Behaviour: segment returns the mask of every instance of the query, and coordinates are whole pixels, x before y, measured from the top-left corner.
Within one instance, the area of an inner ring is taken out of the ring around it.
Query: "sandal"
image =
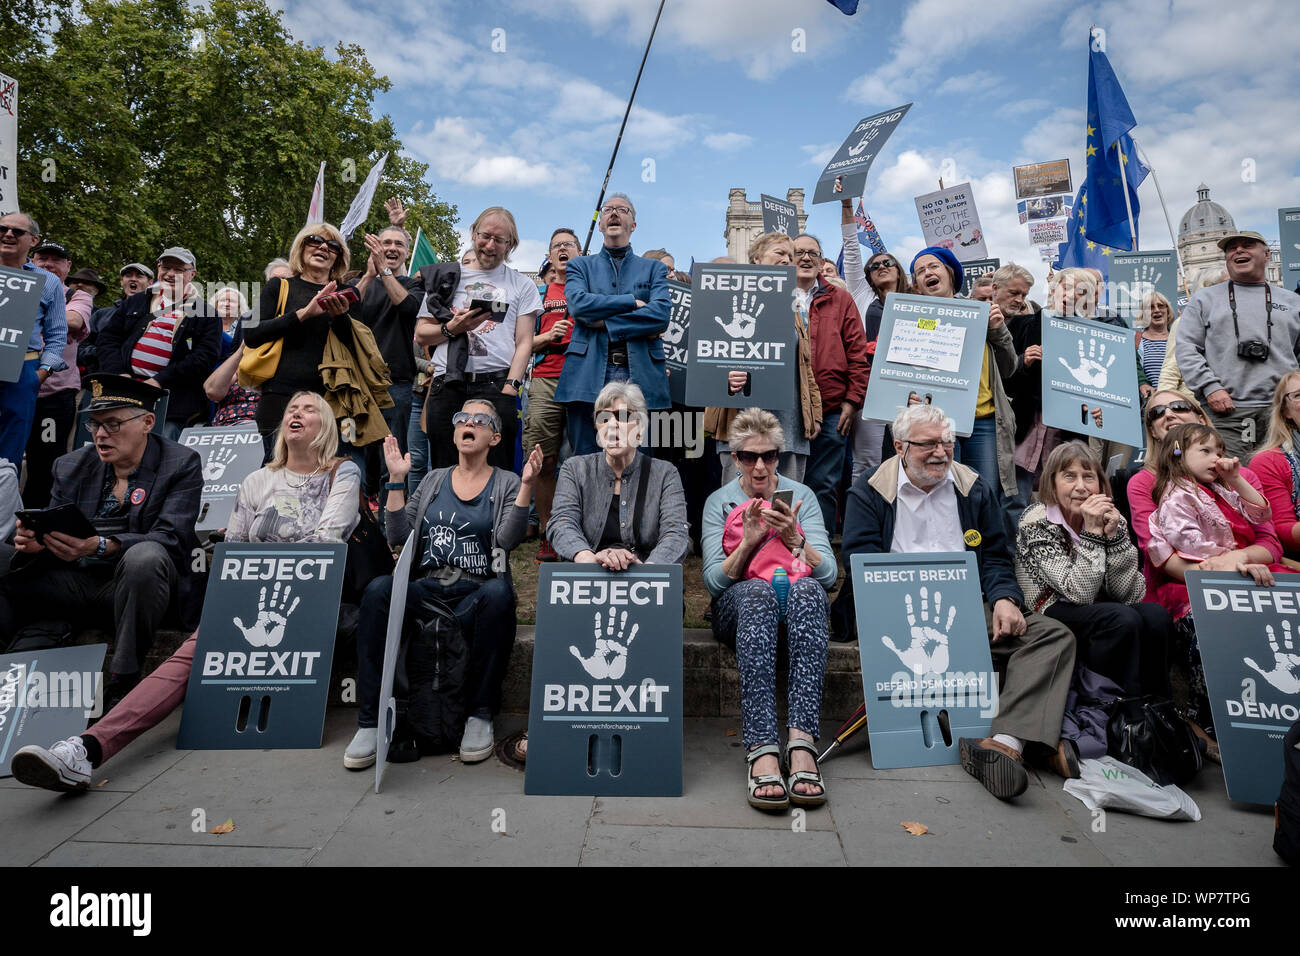
[[[515,741],[512,750],[513,757],[520,763],[526,763],[527,749],[521,749],[521,744],[526,745],[528,740],[528,734],[525,730],[520,737]]]
[[[786,789],[791,803],[800,806],[814,807],[824,805],[827,799],[827,789],[819,770],[813,771],[790,771],[786,781]],[[814,743],[806,740],[792,738],[787,743],[785,759],[786,768],[791,767],[790,754],[792,750],[800,749],[811,752],[816,767],[818,750]],[[800,783],[819,787],[821,792],[816,794],[799,793],[794,786]]]
[[[780,748],[775,744],[767,744],[749,751],[746,756],[747,766],[748,801],[751,806],[766,811],[785,811],[789,805],[789,791],[781,774],[766,774],[755,777],[752,773],[754,763],[763,756],[772,755],[780,758]],[[755,793],[759,787],[778,786],[783,790],[780,796],[759,796]]]

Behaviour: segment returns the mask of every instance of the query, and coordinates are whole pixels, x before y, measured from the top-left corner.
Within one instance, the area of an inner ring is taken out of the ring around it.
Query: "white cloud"
[[[456,182],[471,186],[516,189],[550,185],[557,180],[557,171],[550,164],[530,162],[522,157],[505,153],[463,117],[439,117],[429,131],[413,130],[407,134],[405,144],[412,154],[422,161],[430,164],[437,180]]]
[[[703,140],[705,146],[716,151],[732,151],[748,147],[754,142],[754,137],[734,132],[714,134],[706,135]]]
[[[841,144],[837,142],[825,144],[819,144],[803,145],[799,148],[808,156],[806,163],[823,170]]]

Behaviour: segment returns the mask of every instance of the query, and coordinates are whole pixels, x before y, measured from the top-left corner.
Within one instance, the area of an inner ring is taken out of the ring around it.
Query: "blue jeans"
[[[417,488],[429,469],[429,439],[420,426],[421,412],[423,403],[422,399],[418,404],[413,401],[410,413],[407,439],[407,443],[411,457],[411,470],[408,477],[408,488],[412,490]]]
[[[828,537],[835,534],[837,490],[843,470],[846,440],[838,431],[841,412],[835,411],[823,418],[820,432],[811,442],[804,478],[804,482],[817,497]]]
[[[1013,544],[1017,528],[1019,513],[1013,518],[1009,512],[1012,503],[1004,495],[999,474],[997,454],[996,415],[974,419],[972,434],[964,438],[958,438],[953,459],[974,469],[990,488],[993,493],[995,505],[1004,518],[1004,525]]]
[[[38,369],[40,358],[25,361],[17,381],[10,383],[0,383],[0,458],[5,458],[17,469],[21,470],[24,453],[32,427],[39,388]]]
[[[594,420],[594,403],[582,402],[567,402],[566,407],[566,415],[567,431],[572,455],[583,455],[596,453],[601,450],[597,442]],[[605,379],[606,384],[613,381],[629,381],[630,373],[627,367],[607,363]],[[648,434],[644,440],[650,440]]]

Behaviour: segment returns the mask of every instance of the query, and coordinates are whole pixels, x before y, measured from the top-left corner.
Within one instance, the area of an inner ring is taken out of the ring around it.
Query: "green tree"
[[[390,155],[364,230],[375,231],[387,222],[381,200],[396,195],[410,211],[409,226],[421,225],[442,258],[456,255],[456,208],[438,199],[426,180],[427,166],[404,156],[389,116],[372,116],[373,96],[390,88],[357,46],[340,44],[332,55],[294,40],[263,0],[213,0],[206,9],[191,8],[185,0],[84,0],[74,17],[64,0],[21,0],[38,19],[12,31],[16,60],[7,69],[20,79],[20,186],[23,208],[38,218],[48,234],[69,244],[79,265],[91,265],[110,273],[127,260],[150,262],[167,245],[185,245],[195,252],[204,282],[258,280],[266,261],[285,254],[303,221],[320,162],[326,161],[326,218],[337,224],[374,161],[386,150]],[[350,244],[354,262],[364,261],[361,229]]]

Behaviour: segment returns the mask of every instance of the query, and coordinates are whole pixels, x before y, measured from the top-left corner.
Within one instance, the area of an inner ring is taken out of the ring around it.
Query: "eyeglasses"
[[[762,452],[744,451],[734,451],[733,453],[739,463],[747,467],[752,467],[761,459],[765,465],[771,466],[777,463],[780,452],[776,449],[770,449]]]
[[[103,421],[89,420],[87,424],[87,428],[92,437],[101,429],[109,435],[114,435],[119,432],[123,424],[144,417],[147,413],[142,413],[119,420],[111,420]]]
[[[561,249],[570,248],[575,249],[579,248],[579,244],[575,241],[571,240],[553,241],[550,248],[555,249]]]
[[[1300,390],[1296,390],[1285,394],[1284,398],[1289,402],[1294,403],[1300,402]]]
[[[807,258],[820,259],[821,255],[820,250],[813,250],[805,249],[803,250],[795,249],[794,254],[794,259]]]
[[[340,242],[319,235],[313,234],[304,238],[303,243],[318,246],[324,246],[334,252],[336,255],[341,253],[343,246]]]
[[[1149,426],[1164,416],[1167,412],[1171,411],[1179,413],[1195,413],[1194,407],[1188,401],[1175,401],[1166,404],[1158,405],[1152,407],[1148,410],[1147,417],[1147,423]]]
[[[484,232],[479,232],[475,234],[477,238],[485,243],[493,243],[500,246],[507,246],[510,242],[510,238]]]
[[[904,444],[909,445],[918,449],[924,454],[929,454],[941,447],[946,451],[951,451],[955,446],[955,441],[933,441],[917,442],[904,440]]]
[[[0,225],[0,237],[9,234],[16,238],[20,238],[25,235],[31,234],[29,230],[17,227]]]
[[[891,259],[885,259],[869,264],[866,271],[873,272],[883,269],[892,268],[898,268],[898,263]]]
[[[602,213],[616,213],[622,215],[630,215],[632,210],[629,206],[623,205],[617,206],[606,206],[602,208]]]
[[[452,419],[453,426],[460,426],[469,425],[475,427],[489,428],[495,433],[498,429],[495,421],[492,416],[486,413],[468,413],[461,411],[453,414]]]

